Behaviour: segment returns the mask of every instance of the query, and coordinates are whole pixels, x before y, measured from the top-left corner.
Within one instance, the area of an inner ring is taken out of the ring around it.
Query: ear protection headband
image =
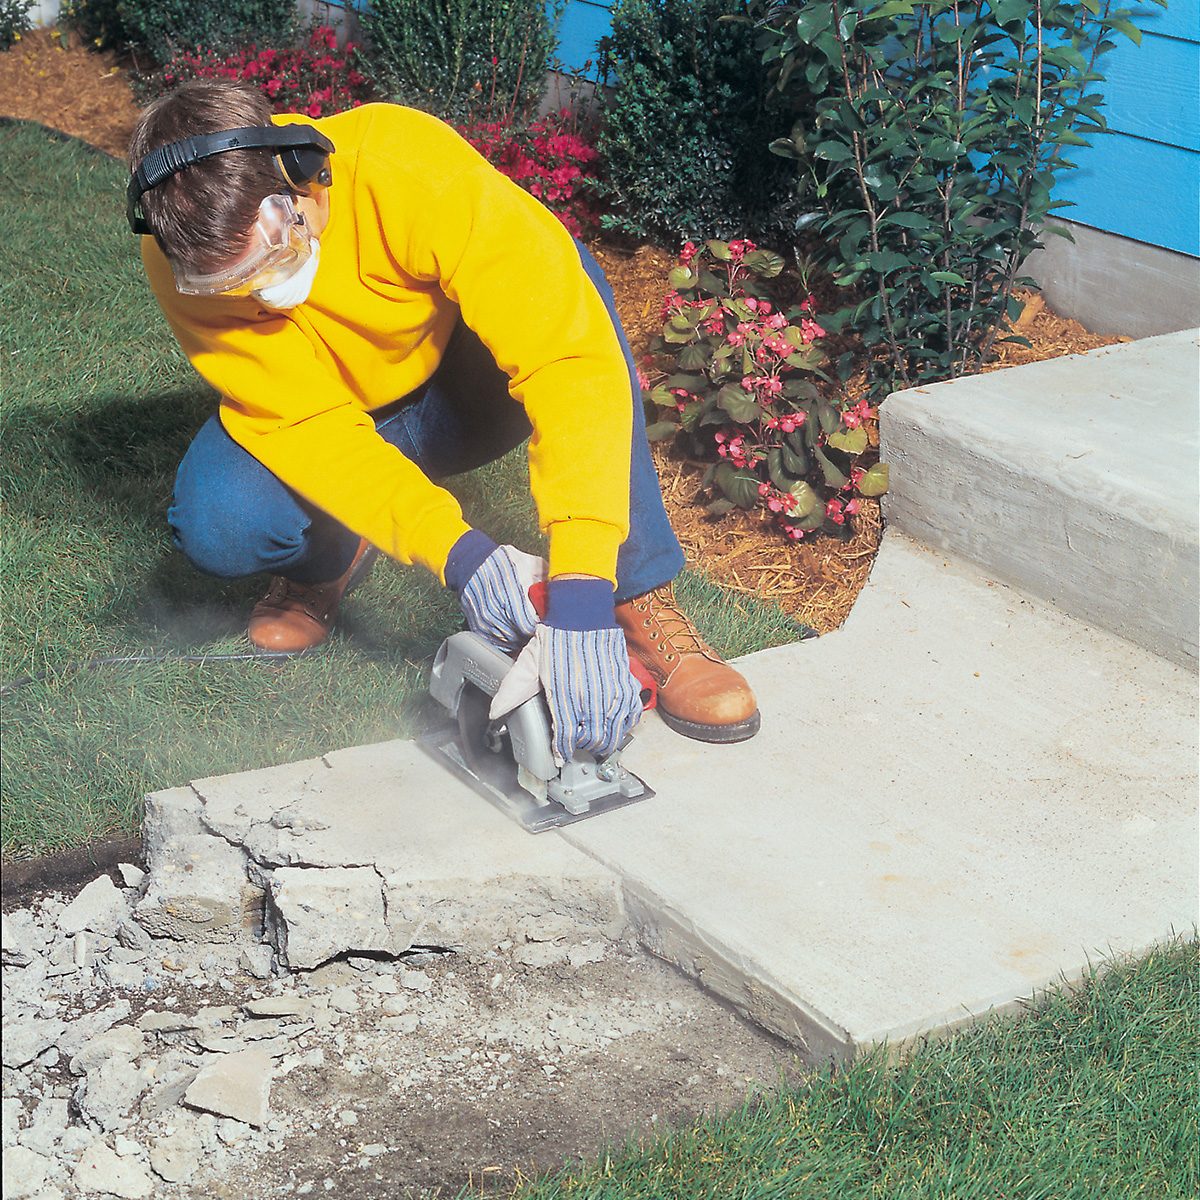
[[[243,127],[189,138],[162,146],[148,153],[138,165],[129,182],[127,190],[127,217],[131,230],[136,234],[152,234],[139,201],[143,194],[185,168],[205,158],[232,150],[261,148],[275,150],[273,161],[276,171],[289,188],[300,191],[313,182],[327,187],[332,181],[327,158],[334,150],[333,142],[312,126],[289,125],[277,127]]]

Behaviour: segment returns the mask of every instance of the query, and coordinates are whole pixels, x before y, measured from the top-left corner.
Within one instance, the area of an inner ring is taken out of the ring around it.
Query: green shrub
[[[227,0],[223,3],[210,3],[206,0],[97,0],[78,0],[74,7],[83,11],[82,20],[100,23],[134,45],[144,47],[156,63],[165,63],[185,51],[200,49],[213,52],[229,51],[251,41],[285,45],[297,21],[293,0]]]
[[[99,49],[123,48],[131,44],[134,40],[125,26],[120,14],[121,0],[69,0],[60,8],[60,20],[77,33],[81,40]]]
[[[779,228],[792,182],[767,150],[771,141],[788,130],[790,119],[765,109],[766,77],[743,0],[617,0],[612,9],[612,35],[600,43],[602,71],[615,75],[616,87],[604,108],[598,143],[607,182],[603,187],[612,211],[604,220],[605,227],[636,237],[701,238],[712,235],[759,234]]]
[[[448,120],[507,119],[529,116],[539,103],[556,45],[561,1],[550,7],[542,0],[374,0],[362,15],[367,71],[386,98],[427,111]]]
[[[1106,0],[809,0],[800,3],[770,0],[763,50],[780,91],[796,99],[797,123],[773,148],[813,182],[822,211],[810,214],[832,246],[835,280],[860,298],[840,315],[861,335],[870,354],[874,394],[972,372],[987,355],[1007,319],[1020,313],[1013,287],[1034,283],[1018,273],[1050,211],[1065,205],[1052,199],[1056,176],[1070,165],[1063,152],[1088,143],[1081,134],[1105,131],[1095,65],[1114,31],[1138,39],[1127,10],[1114,10]]]
[[[31,28],[29,12],[34,0],[0,0],[0,49],[7,49],[20,39],[21,35]]]

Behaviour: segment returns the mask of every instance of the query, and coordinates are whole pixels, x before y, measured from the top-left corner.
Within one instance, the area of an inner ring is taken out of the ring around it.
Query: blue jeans
[[[359,537],[292,491],[229,437],[215,414],[199,431],[180,464],[168,518],[175,543],[200,571],[228,579],[263,572],[282,575],[304,583],[336,579],[350,565]],[[434,481],[471,470],[503,456],[530,435],[532,429],[522,406],[510,397],[507,377],[478,337],[460,322],[433,377],[419,390],[374,414],[377,431]],[[629,372],[633,430],[630,482],[630,533],[618,552],[616,598],[624,601],[671,581],[683,566],[683,555],[667,519],[646,438],[640,388],[633,359],[603,272],[586,248],[578,246],[582,265],[605,303],[622,346]],[[580,472],[591,470],[591,464],[580,463]]]

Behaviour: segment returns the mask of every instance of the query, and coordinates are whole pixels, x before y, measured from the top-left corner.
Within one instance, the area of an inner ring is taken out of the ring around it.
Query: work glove
[[[446,568],[446,581],[457,591],[468,628],[509,654],[515,654],[532,636],[538,623],[538,616],[529,597],[529,587],[546,578],[547,566],[545,560],[525,553],[510,545],[498,545],[474,529],[463,536],[452,550]]]
[[[557,628],[540,624],[494,696],[490,712],[491,719],[502,718],[541,690],[545,696],[553,727],[553,754],[559,767],[583,750],[600,760],[613,754],[639,721],[643,707],[640,686],[630,671],[628,650],[623,630],[616,628],[583,631]]]
[[[545,696],[553,727],[553,752],[558,766],[585,750],[600,760],[614,753],[639,720],[643,707],[641,684],[633,677],[625,635],[612,618],[612,587],[601,580],[557,580],[550,584],[550,601],[545,624],[539,624],[494,697],[489,714],[494,720],[505,716],[541,690]]]

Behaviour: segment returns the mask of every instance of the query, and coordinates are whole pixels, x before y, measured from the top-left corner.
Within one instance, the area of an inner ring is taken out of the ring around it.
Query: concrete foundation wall
[[[1038,280],[1052,309],[1060,315],[1073,318],[1093,332],[1123,334],[1134,337],[1152,336],[1200,326],[1200,259],[1071,222],[1057,222],[1072,233],[1074,243],[1060,236],[1048,236],[1045,248],[1029,257],[1022,272]]]

